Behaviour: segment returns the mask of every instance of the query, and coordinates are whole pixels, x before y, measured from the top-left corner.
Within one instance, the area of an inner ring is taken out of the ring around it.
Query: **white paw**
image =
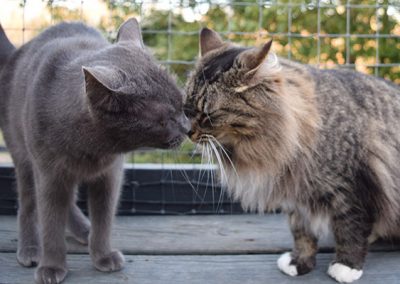
[[[350,283],[354,281],[359,279],[362,275],[363,271],[361,270],[353,269],[343,264],[339,263],[329,264],[328,273],[329,275],[336,280],[341,283]]]
[[[278,268],[283,272],[288,275],[293,276],[297,276],[298,274],[297,269],[295,265],[290,265],[290,263],[292,260],[292,258],[289,252],[286,252],[280,256],[277,262]]]

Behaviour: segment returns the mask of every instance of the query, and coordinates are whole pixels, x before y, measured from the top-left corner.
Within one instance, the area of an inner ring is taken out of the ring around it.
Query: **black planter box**
[[[118,210],[118,214],[123,215],[159,215],[168,214],[172,215],[211,214],[228,214],[243,213],[240,205],[227,196],[221,188],[215,178],[215,171],[209,167],[198,165],[187,165],[183,164],[179,165],[157,164],[127,164],[125,168],[125,177]],[[0,165],[0,214],[5,215],[14,215],[17,211],[17,202],[16,187],[14,175],[14,170],[12,166]],[[87,205],[86,200],[86,190],[84,184],[79,193],[78,205],[86,212]],[[211,182],[211,175],[213,175],[214,186]]]

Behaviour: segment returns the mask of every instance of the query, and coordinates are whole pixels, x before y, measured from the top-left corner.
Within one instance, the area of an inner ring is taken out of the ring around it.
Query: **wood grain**
[[[275,264],[281,252],[291,250],[292,240],[287,224],[285,215],[250,215],[215,216],[141,216],[116,218],[113,238],[114,246],[124,252],[127,260],[125,269],[119,272],[108,274],[96,271],[92,265],[86,248],[67,238],[69,251],[68,262],[70,272],[65,283],[99,283],[175,284],[217,284],[300,283],[336,283],[325,274],[327,267],[333,256],[330,252],[333,248],[333,241],[328,237],[321,242],[321,251],[318,255],[317,269],[308,275],[295,278],[291,278],[279,272]],[[23,268],[17,264],[15,252],[17,247],[16,216],[0,216],[0,284],[33,283],[34,269]],[[398,243],[380,243],[372,247],[364,271],[364,275],[360,283],[400,283],[400,247]]]
[[[318,254],[317,267],[313,272],[307,275],[294,278],[284,275],[277,269],[276,263],[277,255],[230,255],[208,256],[154,256],[132,255],[126,256],[127,263],[122,271],[108,274],[96,271],[93,267],[87,255],[68,255],[68,262],[70,271],[65,282],[67,284],[94,283],[98,284],[107,283],[117,284],[122,283],[154,284],[222,284],[226,283],[233,284],[264,284],[307,283],[311,284],[328,283],[336,283],[325,273],[333,254]],[[400,252],[382,252],[380,253],[371,253],[366,264],[363,277],[357,283],[373,284],[377,283],[400,283],[399,272],[399,266]],[[0,253],[0,284],[13,284],[32,283],[34,270],[20,267],[16,262],[14,253]]]
[[[146,254],[155,255],[172,254],[176,255],[189,254],[201,255],[208,254],[261,254],[278,253],[290,250],[292,246],[292,238],[284,215],[249,215],[174,216],[135,216],[126,217],[120,216],[116,220],[113,232],[113,238],[114,246],[127,254]],[[16,216],[0,216],[0,252],[15,252],[17,247]],[[391,251],[400,249],[400,244],[396,242],[388,242],[375,245],[370,250],[375,251]],[[68,247],[70,253],[86,253],[88,249],[68,237]],[[321,252],[333,252],[333,243],[332,238],[328,236],[320,241]]]

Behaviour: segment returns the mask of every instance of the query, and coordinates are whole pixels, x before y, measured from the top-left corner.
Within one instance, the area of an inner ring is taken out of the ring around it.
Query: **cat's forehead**
[[[132,68],[134,69],[145,68],[151,65],[155,65],[154,60],[145,50],[140,49],[135,46],[116,46],[113,51],[115,58],[119,65],[124,67],[124,69],[128,69]]]
[[[233,66],[238,55],[248,48],[241,47],[229,46],[228,48],[224,48],[221,52],[214,53],[209,56],[206,56],[201,60],[197,70],[196,78],[199,83],[205,83],[212,84],[218,78],[220,74],[230,70]]]

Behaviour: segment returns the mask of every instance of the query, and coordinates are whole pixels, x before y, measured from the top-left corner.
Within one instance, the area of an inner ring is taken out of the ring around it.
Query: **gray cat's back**
[[[9,112],[14,112],[20,110],[19,105],[21,100],[25,100],[27,95],[32,94],[47,95],[46,89],[50,89],[50,85],[54,83],[58,76],[70,62],[86,53],[94,52],[108,44],[99,32],[81,23],[61,23],[47,29],[35,38],[14,52],[0,71],[1,101],[1,107],[5,109],[10,104]],[[5,119],[6,112],[3,111],[0,115]],[[14,108],[13,104],[17,104]]]
[[[84,85],[82,69],[82,64],[74,63],[82,58],[88,58],[110,44],[96,30],[79,23],[61,23],[46,30],[35,38],[12,53],[0,70],[0,125],[9,149],[15,155],[21,152],[21,159],[25,159],[27,148],[35,141],[42,143],[44,147],[50,147],[53,142],[42,140],[42,136],[48,136],[53,132],[53,137],[61,137],[63,141],[68,138],[63,135],[63,127],[67,122],[72,123],[71,118],[85,108],[85,99],[82,94],[81,90]],[[59,143],[67,143],[60,140]]]

